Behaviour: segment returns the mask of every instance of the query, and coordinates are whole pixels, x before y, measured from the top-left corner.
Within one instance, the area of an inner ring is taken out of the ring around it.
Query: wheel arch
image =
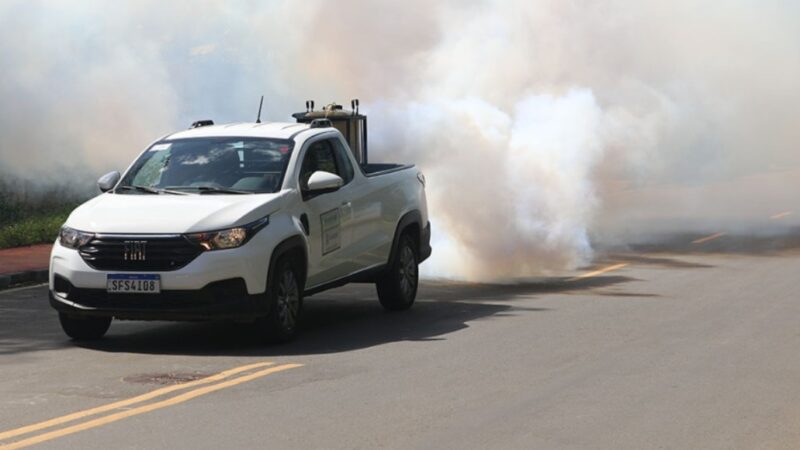
[[[300,235],[294,235],[284,240],[276,246],[271,255],[269,262],[267,288],[272,285],[272,278],[275,266],[282,257],[291,256],[296,259],[299,264],[297,268],[301,271],[300,276],[300,281],[302,282],[301,291],[305,285],[308,269],[308,254],[305,241]]]
[[[390,252],[387,264],[391,264],[397,253],[401,237],[404,233],[409,232],[415,240],[418,258],[421,254],[422,234],[422,216],[420,210],[413,210],[404,214],[400,219],[396,227]]]

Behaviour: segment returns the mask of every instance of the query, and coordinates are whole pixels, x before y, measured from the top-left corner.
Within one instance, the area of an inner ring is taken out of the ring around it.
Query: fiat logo
[[[124,241],[124,261],[146,261],[146,247],[147,241]]]

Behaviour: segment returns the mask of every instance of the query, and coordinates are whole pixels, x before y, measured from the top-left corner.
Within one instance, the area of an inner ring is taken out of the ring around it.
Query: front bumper
[[[142,320],[198,320],[221,319],[252,319],[268,314],[268,304],[262,295],[248,295],[244,281],[240,278],[215,282],[196,290],[166,290],[158,294],[108,294],[105,289],[78,288],[62,277],[57,275],[55,282],[56,289],[51,289],[49,296],[51,306],[59,312],[77,316],[112,317],[119,319]]]
[[[431,225],[429,221],[422,231],[422,235],[420,241],[420,263],[428,258],[432,253],[432,248],[430,243],[431,237]]]
[[[54,276],[59,275],[70,281],[75,287],[91,289],[106,289],[106,278],[109,273],[137,273],[158,274],[161,279],[161,290],[196,290],[214,282],[236,278],[242,278],[245,282],[248,294],[259,294],[265,292],[267,268],[269,264],[269,253],[264,251],[264,247],[251,242],[241,247],[225,250],[204,252],[182,268],[170,271],[133,272],[121,270],[99,270],[91,267],[84,261],[76,250],[66,248],[56,242],[51,253],[50,264],[50,288],[53,289]]]
[[[239,248],[202,253],[184,267],[171,271],[135,272],[98,270],[88,265],[75,250],[66,248],[56,242],[51,253],[50,266],[50,303],[58,311],[74,315],[93,316],[112,316],[120,319],[159,320],[249,319],[267,314],[266,303],[263,299],[266,288],[267,270],[269,266],[269,257],[260,245],[254,245],[253,241]],[[106,292],[107,275],[113,273],[145,273],[159,274],[161,281],[161,294],[110,294]]]

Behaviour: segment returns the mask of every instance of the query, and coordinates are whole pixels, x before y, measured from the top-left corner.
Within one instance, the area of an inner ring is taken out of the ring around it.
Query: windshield
[[[292,149],[292,141],[276,139],[229,137],[193,138],[159,142],[151,146],[134,164],[119,184],[120,187],[135,187],[139,189],[116,189],[117,193],[137,193],[147,192],[149,188],[202,193],[216,192],[225,193],[273,193],[280,190]]]

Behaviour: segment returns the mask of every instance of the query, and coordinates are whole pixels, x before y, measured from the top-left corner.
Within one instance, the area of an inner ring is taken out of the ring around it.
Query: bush
[[[11,224],[0,227],[0,248],[8,248],[35,244],[52,242],[56,239],[59,229],[69,215],[69,212],[62,212],[49,215],[30,217]]]
[[[60,227],[74,208],[92,194],[86,190],[78,190],[66,184],[53,182],[46,185],[38,184],[5,174],[0,174],[0,248],[5,248],[50,242],[54,242]]]

